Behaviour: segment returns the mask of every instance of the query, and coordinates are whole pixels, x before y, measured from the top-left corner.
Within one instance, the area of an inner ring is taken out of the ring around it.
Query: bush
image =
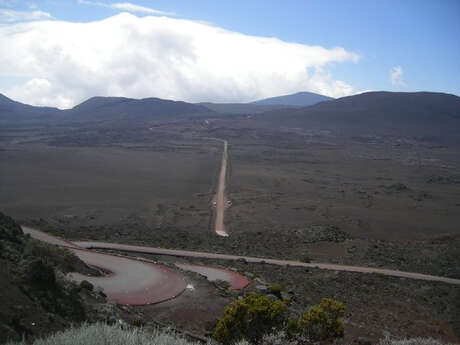
[[[329,298],[323,298],[319,305],[314,306],[302,315],[298,322],[299,327],[304,335],[311,341],[319,341],[337,338],[342,338],[344,335],[344,328],[342,320],[340,318],[344,316],[345,310],[344,304],[333,299]]]
[[[214,339],[224,344],[232,344],[242,339],[246,339],[252,344],[259,344],[265,334],[269,334],[274,332],[283,328],[287,320],[287,308],[282,302],[276,301],[272,301],[266,297],[259,294],[253,294],[241,300],[233,303],[225,309],[222,319],[216,325],[213,335]]]
[[[280,299],[282,299],[281,293],[284,289],[282,285],[280,284],[272,284],[268,289],[268,293],[272,294],[276,296]]]
[[[90,282],[86,280],[82,280],[79,285],[81,287],[79,288],[85,289],[91,291],[93,291],[94,287]]]
[[[288,339],[294,339],[301,331],[301,330],[298,323],[293,320],[289,320],[286,327],[285,334]]]

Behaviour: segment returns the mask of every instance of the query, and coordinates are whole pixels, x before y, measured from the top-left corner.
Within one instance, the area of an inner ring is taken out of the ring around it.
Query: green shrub
[[[292,339],[296,337],[301,331],[298,322],[297,322],[293,320],[289,320],[286,327],[285,332],[286,336],[288,339]]]
[[[272,284],[268,289],[268,293],[272,294],[276,296],[280,299],[282,299],[281,293],[284,289],[282,285],[280,284]]]
[[[224,344],[232,344],[242,339],[246,339],[252,344],[259,344],[265,334],[269,334],[274,332],[283,328],[287,320],[287,308],[282,302],[276,301],[272,301],[266,297],[259,294],[253,294],[241,300],[234,302],[225,309],[223,317],[216,325],[213,335],[214,339]]]
[[[85,290],[93,291],[94,287],[93,284],[86,280],[82,280],[79,285],[82,289],[87,289]]]
[[[311,341],[319,341],[336,338],[342,338],[344,335],[344,327],[341,319],[345,313],[345,308],[344,304],[333,299],[329,298],[325,298],[317,305],[312,307],[302,315],[298,322],[298,324],[303,334]]]

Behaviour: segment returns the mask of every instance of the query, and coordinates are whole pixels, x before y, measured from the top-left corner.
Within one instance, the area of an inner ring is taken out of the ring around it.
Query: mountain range
[[[231,104],[207,103],[196,104],[155,98],[135,99],[119,97],[93,97],[71,109],[64,110],[48,107],[36,107],[14,101],[0,94],[0,124],[7,126],[34,124],[98,123],[130,122],[166,122],[190,119],[223,118],[227,115],[253,115],[253,120],[262,122],[274,127],[292,127],[310,129],[315,128],[351,132],[398,133],[403,134],[440,137],[447,136],[458,136],[460,129],[460,97],[449,94],[426,92],[405,93],[399,92],[370,92],[336,99],[310,93],[301,93],[262,100],[252,103],[235,103]],[[319,101],[309,106],[300,106],[301,102],[305,103]]]

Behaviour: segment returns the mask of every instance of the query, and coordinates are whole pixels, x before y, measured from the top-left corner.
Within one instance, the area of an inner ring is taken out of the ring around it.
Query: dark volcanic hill
[[[93,97],[71,109],[65,110],[60,110],[56,108],[42,107],[36,107],[16,102],[0,94],[0,124],[8,125],[33,124],[55,124],[76,123],[130,121],[130,122],[143,121],[153,122],[172,121],[191,117],[196,118],[211,116],[216,113],[204,106],[178,101],[165,100],[157,98],[134,99],[118,97]]]
[[[73,120],[80,121],[109,120],[136,120],[140,121],[161,120],[173,120],[176,118],[193,117],[197,117],[209,115],[213,111],[203,106],[179,101],[174,101],[155,98],[136,99],[109,97],[93,97],[71,109],[69,115]]]
[[[326,96],[314,93],[308,92],[298,92],[298,93],[287,95],[275,97],[268,98],[256,101],[250,104],[263,105],[281,105],[297,107],[303,107],[313,105],[325,101],[333,100],[333,98]]]
[[[18,124],[23,124],[33,122],[38,122],[50,120],[57,120],[62,111],[56,108],[48,107],[40,107],[28,105],[18,102],[12,100],[0,93],[0,124],[6,125],[11,123]]]
[[[333,130],[337,132],[360,133],[398,134],[440,137],[447,136],[458,136],[460,129],[460,97],[449,94],[424,92],[408,93],[380,92],[370,92],[317,104],[309,107],[293,110],[275,111],[259,115],[258,118],[278,126],[323,129]]]

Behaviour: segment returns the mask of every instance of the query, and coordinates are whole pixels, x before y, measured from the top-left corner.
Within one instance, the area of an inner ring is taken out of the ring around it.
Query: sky
[[[333,97],[341,97],[368,91],[428,91],[460,94],[460,0],[454,0],[377,0],[296,0],[218,0],[159,0],[155,1],[63,0],[0,0],[0,93],[20,102],[36,105],[70,108],[93,96],[120,96],[136,98],[155,97],[193,102],[244,102],[302,91],[314,92]]]

